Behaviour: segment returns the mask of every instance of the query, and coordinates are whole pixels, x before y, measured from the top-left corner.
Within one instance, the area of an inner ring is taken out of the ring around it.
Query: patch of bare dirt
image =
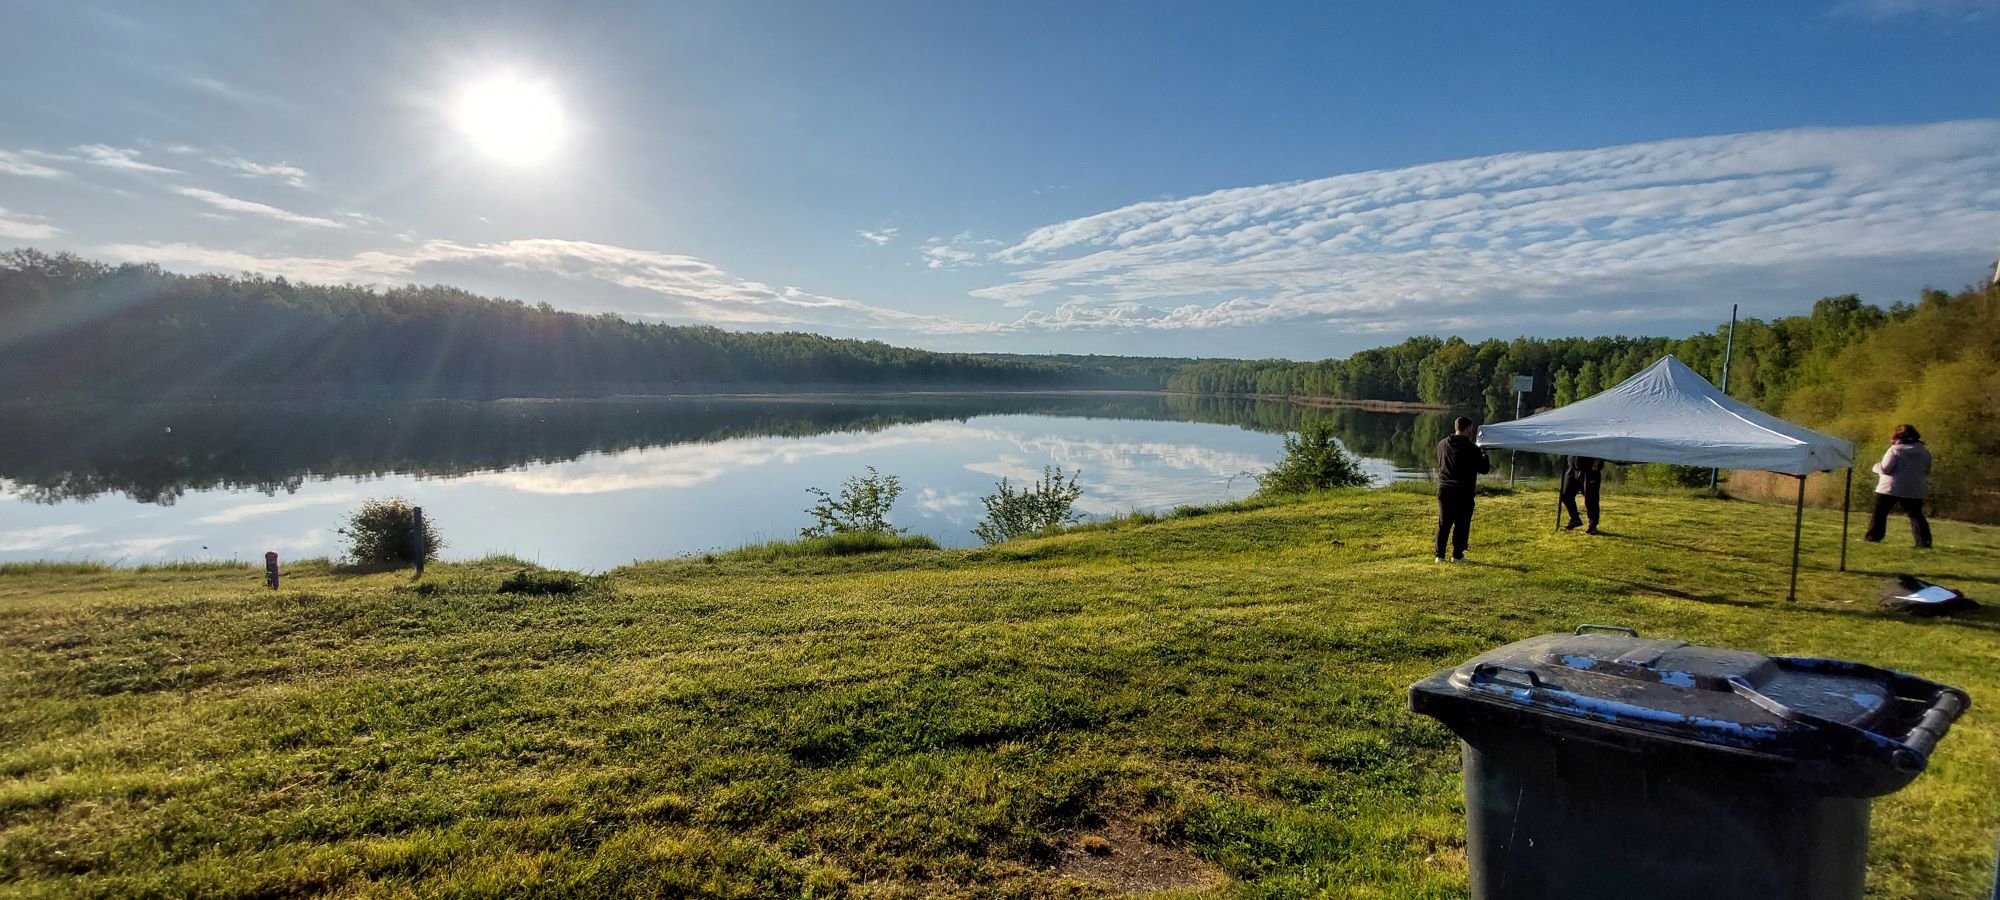
[[[1114,821],[1098,829],[1079,834],[1064,850],[1062,859],[1055,868],[1058,875],[1121,894],[1138,895],[1166,891],[1197,891],[1221,885],[1226,879],[1223,873],[1185,849],[1160,845],[1148,841],[1130,826]]]

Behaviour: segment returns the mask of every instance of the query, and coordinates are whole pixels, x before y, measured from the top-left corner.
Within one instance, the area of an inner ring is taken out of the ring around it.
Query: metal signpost
[[[1513,380],[1513,387],[1517,396],[1516,409],[1514,419],[1519,420],[1522,416],[1525,393],[1532,391],[1534,387],[1534,377],[1530,375],[1514,375]],[[1510,473],[1509,482],[1510,486],[1514,485],[1518,451],[1510,451]]]
[[[1720,389],[1725,396],[1728,390],[1730,361],[1733,356],[1733,334],[1736,326],[1738,310],[1738,304],[1732,304],[1732,310],[1727,335],[1721,377]],[[1717,492],[1719,469],[1711,468],[1709,487],[1711,493]]]

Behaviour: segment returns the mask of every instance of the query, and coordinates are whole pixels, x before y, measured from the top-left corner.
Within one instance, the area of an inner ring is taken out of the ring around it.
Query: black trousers
[[[1474,508],[1474,494],[1471,490],[1446,492],[1441,490],[1438,495],[1439,515],[1435,541],[1436,556],[1445,557],[1448,540],[1451,545],[1453,558],[1462,558],[1466,551],[1469,539],[1469,529]]]
[[[1591,479],[1571,474],[1565,477],[1560,501],[1568,514],[1570,523],[1580,521],[1576,498],[1578,494],[1582,493],[1590,527],[1598,526],[1600,516],[1600,498],[1601,478]]]
[[[1863,537],[1863,541],[1880,542],[1885,536],[1887,516],[1895,506],[1901,505],[1908,518],[1915,546],[1919,548],[1928,548],[1932,546],[1931,530],[1922,508],[1924,501],[1920,498],[1904,498],[1877,493],[1868,528]]]

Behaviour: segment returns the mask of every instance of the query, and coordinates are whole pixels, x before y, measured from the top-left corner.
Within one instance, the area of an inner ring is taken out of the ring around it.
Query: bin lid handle
[[[1507,684],[1532,689],[1538,689],[1542,687],[1541,679],[1533,669],[1525,666],[1499,662],[1482,662],[1475,666],[1471,674],[1471,681],[1476,684],[1483,683],[1494,683]],[[1517,678],[1507,678],[1497,677],[1501,672]]]
[[[1621,633],[1634,638],[1639,636],[1637,631],[1629,627],[1603,624],[1582,624],[1575,627],[1572,634],[1583,635],[1591,631],[1599,631]]]

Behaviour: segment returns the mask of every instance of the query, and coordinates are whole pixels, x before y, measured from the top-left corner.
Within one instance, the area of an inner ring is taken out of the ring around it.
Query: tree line
[[[2000,446],[2000,285],[1952,292],[1926,289],[1915,303],[1897,302],[1883,309],[1852,295],[1823,298],[1806,315],[1738,322],[1728,374],[1729,394],[1767,411],[1857,442],[1856,492],[1863,495],[1874,487],[1867,470],[1895,423],[1917,423],[1936,455],[1934,501],[1948,515],[1982,521],[2000,520],[2000,469],[1992,465]],[[1278,360],[1195,362],[1168,381],[1170,390],[1199,394],[1238,394],[1405,401],[1439,404],[1482,414],[1487,422],[1514,416],[1513,376],[1532,375],[1536,386],[1524,399],[1528,410],[1562,406],[1614,386],[1668,353],[1720,385],[1729,328],[1720,324],[1714,331],[1687,337],[1520,338],[1472,343],[1459,338],[1414,337],[1394,346],[1362,351],[1347,358],[1309,362]],[[1838,485],[1833,485],[1821,498],[1838,505]]]
[[[173,274],[152,265],[110,265],[69,255],[18,249],[0,254],[0,388],[16,398],[313,398],[561,396],[685,391],[716,387],[818,388],[912,386],[1159,388],[1187,359],[942,353],[798,332],[762,333],[632,322],[611,314],[587,315],[481,296],[446,286],[369,287],[299,283],[279,277]]]
[[[1559,406],[1615,385],[1669,352],[1719,383],[1727,328],[1685,337],[1521,338],[1479,341],[1423,336],[1338,359],[1314,362],[942,353],[798,332],[760,333],[642,323],[484,297],[446,286],[369,287],[297,283],[263,276],[178,275],[151,265],[111,265],[70,255],[18,250],[0,253],[0,395],[18,399],[483,398],[506,396],[590,396],[753,388],[924,387],[1166,389],[1198,395],[1300,396],[1432,403],[1473,411],[1491,422],[1513,416],[1515,374],[1535,377],[1528,408]],[[1822,299],[1805,315],[1739,322],[1730,366],[1729,393],[1766,410],[1874,447],[1899,420],[1920,425],[1937,454],[1940,509],[1969,518],[2000,519],[2000,475],[1981,463],[2000,441],[2000,288],[1924,292],[1916,302],[1877,307],[1850,295]]]

